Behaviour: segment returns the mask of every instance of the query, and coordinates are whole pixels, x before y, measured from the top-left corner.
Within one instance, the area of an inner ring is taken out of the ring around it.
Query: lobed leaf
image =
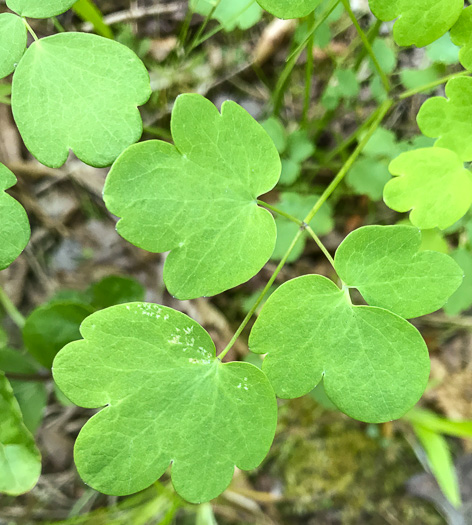
[[[0,371],[0,412],[2,416],[0,422],[0,493],[5,493],[12,496],[20,495],[30,490],[36,485],[41,469],[41,456],[35,445],[33,438],[23,423],[21,412],[10,385],[4,374]]]
[[[262,366],[279,397],[294,398],[309,393],[322,379],[327,396],[342,411],[354,418],[367,422],[380,423],[401,417],[419,400],[427,384],[430,366],[427,348],[419,332],[404,319],[384,309],[367,306],[353,306],[344,292],[328,279],[318,275],[308,275],[291,280],[279,287],[266,302],[252,330],[249,341],[250,350],[259,354],[268,354]]]
[[[214,295],[245,282],[259,272],[272,254],[276,239],[276,230],[274,220],[268,211],[257,206],[257,197],[273,188],[278,180],[281,168],[278,153],[271,139],[259,124],[242,108],[233,102],[225,102],[220,113],[211,102],[197,94],[185,94],[177,99],[172,113],[171,128],[175,146],[161,141],[149,141],[132,146],[121,155],[112,168],[104,187],[104,197],[107,208],[120,218],[116,230],[132,244],[152,252],[171,251],[164,265],[164,281],[170,293],[180,299]]]
[[[436,147],[415,150],[404,153],[392,161],[389,167],[391,174],[396,177],[389,181],[384,188],[384,202],[391,208],[399,212],[406,212],[411,210],[410,221],[420,229],[428,229],[436,227],[444,229],[450,226],[466,214],[472,203],[472,180],[471,173],[463,167],[463,163],[454,151],[447,149]]]
[[[5,77],[12,73],[26,50],[27,38],[27,31],[22,19],[15,15],[10,13],[2,13],[0,16],[0,79]]]
[[[374,15],[382,21],[391,21],[397,18],[393,30],[394,38],[398,45],[405,46],[414,45],[418,47],[422,47],[432,43],[446,33],[457,21],[464,6],[463,0],[417,0],[413,2],[409,0],[369,0],[370,7]]]
[[[1,223],[0,240],[0,270],[6,269],[22,252],[28,243],[30,236],[30,228],[27,215],[23,207],[14,199],[3,191],[10,188],[16,184],[16,178],[12,172],[2,164],[0,164],[0,219]]]
[[[458,46],[463,46],[459,53],[459,59],[464,68],[471,70],[472,68],[472,36],[470,28],[472,27],[472,5],[462,10],[461,14],[457,22],[452,28],[450,32],[450,36],[453,43]]]
[[[170,464],[173,484],[178,493],[188,501],[196,503],[210,500],[225,490],[232,478],[234,466],[247,470],[257,467],[269,450],[275,432],[277,408],[274,392],[264,374],[255,366],[240,362],[222,363],[215,356],[215,347],[209,335],[199,324],[180,312],[154,304],[132,303],[102,310],[88,317],[80,327],[84,340],[69,344],[56,356],[53,369],[54,378],[61,390],[76,404],[89,408],[106,407],[88,421],[80,433],[75,446],[75,461],[81,477],[94,488],[107,494],[124,495],[142,490],[162,476]]]
[[[71,149],[81,161],[94,166],[103,167],[111,164],[125,148],[139,139],[142,133],[142,123],[138,107],[147,101],[151,93],[148,73],[141,61],[129,48],[114,41],[94,35],[79,33],[60,33],[33,43],[20,61],[13,79],[11,104],[15,121],[26,146],[39,161],[48,166],[56,168],[63,166]]]
[[[423,104],[417,117],[418,125],[425,136],[435,138],[439,137],[434,146],[452,150],[457,153],[463,161],[472,161],[472,78],[466,77],[458,77],[449,81],[446,86],[446,93],[447,99],[443,97],[432,97]]]
[[[204,16],[211,15],[212,18],[219,21],[226,31],[231,31],[238,27],[241,29],[248,29],[257,23],[261,19],[262,11],[258,4],[253,0],[190,0],[190,8],[196,12]]]
[[[257,1],[261,7],[273,15],[283,19],[302,18],[314,11],[317,6],[321,3],[321,0],[257,0]]]
[[[74,4],[76,0],[7,0],[6,3],[8,7],[22,17],[37,18],[47,18],[59,15],[65,12]]]
[[[358,229],[349,234],[339,247],[335,256],[335,265],[337,273],[346,285],[357,288],[369,305],[385,308],[407,319],[432,313],[442,307],[461,284],[463,279],[463,271],[453,259],[447,255],[433,251],[420,251],[422,240],[420,231],[412,226],[367,226]]]

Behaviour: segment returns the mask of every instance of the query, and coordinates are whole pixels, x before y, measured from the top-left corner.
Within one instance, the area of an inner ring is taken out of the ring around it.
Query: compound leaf
[[[413,226],[394,225],[396,226],[368,226],[357,229],[347,236],[338,249],[335,256],[335,265],[337,273],[346,285],[357,288],[369,305],[385,308],[407,319],[431,313],[441,308],[462,283],[463,271],[450,256],[433,251],[419,251],[421,246],[421,232]]]
[[[472,78],[460,77],[449,81],[446,86],[446,93],[447,99],[443,97],[432,97],[423,104],[417,118],[418,124],[421,130],[426,136],[434,138],[439,137],[434,146],[450,149],[457,153],[463,161],[472,161]]]
[[[397,177],[388,182],[384,189],[384,202],[391,208],[399,212],[406,212],[411,210],[410,221],[420,229],[430,229],[436,227],[444,229],[450,226],[466,214],[472,203],[472,182],[471,173],[463,167],[463,163],[456,153],[448,149],[435,148],[424,148],[403,153],[391,162],[389,167],[391,174]]]
[[[16,178],[12,172],[2,164],[0,164],[0,220],[1,224],[0,239],[0,270],[5,269],[19,256],[26,246],[30,237],[30,227],[27,215],[23,207],[3,190],[7,190],[16,184]]]
[[[459,59],[464,68],[471,70],[472,68],[472,36],[471,32],[472,22],[472,6],[469,6],[462,11],[459,19],[455,25],[452,28],[450,32],[450,36],[453,43],[458,46],[463,46],[459,53]]]
[[[171,125],[175,146],[159,141],[149,141],[132,146],[121,155],[114,165],[105,184],[104,197],[107,208],[121,219],[117,226],[118,232],[131,243],[152,252],[163,252],[171,250],[164,267],[164,280],[170,293],[180,299],[214,295],[244,282],[254,276],[270,258],[276,242],[276,229],[272,214],[256,205],[257,197],[273,188],[278,180],[281,168],[279,156],[273,142],[260,125],[242,108],[233,102],[224,102],[221,114],[211,102],[196,93],[179,96],[173,109]]]
[[[76,0],[7,0],[7,6],[13,11],[23,17],[36,18],[49,18],[63,13],[69,9],[74,4]]]
[[[413,2],[409,0],[369,0],[370,7],[374,15],[382,21],[391,21],[398,18],[393,29],[394,38],[398,45],[405,46],[414,45],[418,47],[422,47],[432,43],[446,33],[455,23],[458,19],[464,6],[463,0],[417,0]]]
[[[47,368],[51,368],[54,358],[59,350],[68,343],[81,338],[79,329],[80,325],[85,318],[94,311],[89,305],[84,304],[67,301],[68,302],[54,302],[40,306],[33,311],[27,318],[22,333],[25,346],[29,353],[41,364]]]
[[[215,356],[215,347],[209,335],[199,324],[180,312],[154,304],[131,303],[102,310],[88,317],[81,326],[82,340],[67,345],[56,357],[53,368],[54,378],[61,390],[76,404],[90,408],[106,407],[88,421],[80,433],[75,446],[75,459],[78,470],[85,482],[104,493],[118,495],[130,494],[146,488],[162,475],[171,463],[173,484],[178,493],[189,502],[203,502],[218,496],[230,483],[235,465],[244,470],[256,468],[268,452],[275,433],[277,410],[274,392],[265,375],[255,366],[240,362],[222,363]]]
[[[20,61],[13,79],[11,104],[15,120],[26,146],[39,161],[50,167],[61,167],[67,159],[70,149],[85,163],[100,167],[110,165],[125,148],[139,139],[142,132],[142,123],[138,107],[147,101],[151,93],[148,73],[139,58],[127,47],[109,39],[94,35],[79,33],[60,33],[33,43]]]
[[[273,15],[283,19],[291,19],[304,17],[314,11],[317,6],[321,3],[321,0],[257,0],[260,6]]]
[[[10,13],[2,13],[0,16],[0,78],[3,78],[13,72],[17,64],[23,55],[26,49],[27,39],[27,31],[22,19],[15,15]]]
[[[191,0],[190,5],[191,9],[204,16],[211,15],[212,18],[219,21],[226,31],[231,31],[238,27],[241,29],[248,29],[257,23],[261,19],[262,11],[259,5],[253,0]]]
[[[40,454],[36,447],[32,436],[23,423],[21,412],[10,385],[4,374],[0,371],[0,412],[2,416],[0,420],[0,493],[16,496],[31,490],[36,484],[41,470],[41,459]]]
[[[384,309],[367,306],[353,306],[343,291],[327,278],[317,275],[308,275],[291,280],[279,287],[266,302],[252,330],[249,341],[250,348],[254,353],[267,354],[262,367],[280,398],[295,398],[310,392],[322,379],[327,396],[342,411],[354,418],[367,422],[378,423],[401,417],[419,400],[427,384],[430,366],[427,348],[419,332],[404,319]]]

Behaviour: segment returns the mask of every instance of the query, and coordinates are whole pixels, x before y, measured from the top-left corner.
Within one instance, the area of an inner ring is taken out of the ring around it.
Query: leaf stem
[[[2,287],[0,287],[0,303],[3,307],[8,316],[9,316],[18,327],[18,328],[22,329],[25,323],[25,319],[23,315],[19,311],[8,296]]]
[[[391,88],[389,79],[385,73],[382,69],[374,52],[372,48],[371,44],[368,38],[360,26],[351,8],[349,0],[341,0],[347,13],[351,19],[352,22],[355,27],[358,34],[378,73],[386,91],[389,93]]]
[[[269,204],[263,201],[257,199],[257,203],[262,206],[286,218],[290,221],[295,223],[296,224],[300,227],[303,225],[303,221],[284,211],[275,207],[275,206]]]
[[[437,80],[410,90],[405,91],[396,97],[396,100],[400,101],[433,88],[443,84],[456,77],[468,76],[472,75],[470,71],[461,71],[463,72],[454,73],[441,78]]]
[[[218,359],[221,361],[233,346],[247,325],[261,303],[276,279],[303,233],[303,230],[300,228],[290,246],[274,272],[253,306],[244,319],[228,344],[218,356]]]
[[[36,42],[40,41],[39,40],[36,34],[30,25],[25,18],[22,18],[24,24],[27,30],[31,35]]]
[[[394,103],[394,100],[389,99],[380,106],[376,112],[376,116],[366,134],[359,143],[357,147],[347,160],[341,169],[333,180],[320,197],[310,212],[303,221],[308,225],[321,207],[331,195],[344,178],[365,147],[368,142]]]
[[[308,224],[305,228],[305,229],[315,242],[326,257],[337,274],[336,270],[333,257],[331,255],[320,239],[309,225]]]
[[[56,17],[52,17],[51,19],[55,28],[57,31],[62,33],[65,32],[65,29]]]

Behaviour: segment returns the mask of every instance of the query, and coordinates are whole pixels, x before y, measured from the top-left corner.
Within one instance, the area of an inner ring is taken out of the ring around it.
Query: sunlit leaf
[[[55,16],[65,12],[74,4],[76,0],[7,0],[6,2],[8,7],[13,11],[24,17],[35,18],[47,18]]]
[[[12,13],[2,13],[0,16],[0,78],[3,78],[13,72],[17,64],[23,55],[26,49],[27,39],[27,31],[22,19]]]

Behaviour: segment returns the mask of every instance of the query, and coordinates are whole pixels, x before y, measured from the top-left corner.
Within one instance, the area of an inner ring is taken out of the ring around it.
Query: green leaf
[[[15,15],[10,13],[2,13],[0,16],[0,78],[3,78],[12,73],[26,50],[27,38],[27,31],[22,19]]]
[[[426,136],[434,138],[439,137],[435,144],[438,147],[446,148],[456,152],[463,161],[472,161],[472,78],[460,77],[449,81],[446,86],[446,93],[447,99],[443,97],[434,97],[427,100],[421,108],[417,118],[420,129]]]
[[[377,38],[372,45],[372,49],[374,53],[381,68],[385,73],[390,74],[394,72],[397,62],[397,58],[394,50],[388,45],[386,40],[381,38]],[[369,57],[369,66],[371,70],[375,72],[376,68],[373,63]]]
[[[301,220],[306,217],[318,200],[320,195],[303,195],[288,192],[281,194],[281,200],[276,206],[281,210]],[[276,215],[277,235],[277,242],[273,253],[271,259],[276,260],[282,259],[292,242],[298,230],[298,225],[281,216]],[[324,235],[330,232],[334,227],[333,212],[332,207],[328,201],[320,209],[310,224],[317,235]],[[289,263],[297,260],[303,253],[308,235],[306,232],[300,240],[299,240],[287,261]]]
[[[461,268],[464,274],[464,279],[462,284],[459,288],[450,298],[444,308],[445,312],[449,315],[457,315],[468,309],[472,306],[472,253],[467,249],[463,248],[459,248],[451,254],[451,256]]]
[[[108,276],[91,286],[89,290],[91,297],[91,304],[96,308],[105,308],[119,304],[137,301],[144,301],[145,290],[141,284],[134,279],[120,276]]]
[[[288,136],[287,146],[287,150],[286,155],[293,161],[299,163],[303,163],[311,157],[315,151],[315,147],[313,143],[308,136],[306,130],[297,130]]]
[[[293,184],[299,177],[301,173],[301,164],[288,158],[289,159],[282,159],[281,166],[282,164],[282,169],[279,184],[288,186]]]
[[[79,328],[81,323],[87,316],[93,312],[92,308],[84,304],[69,302],[55,302],[40,306],[33,311],[27,318],[23,330],[23,341],[29,353],[40,363],[47,368],[51,368],[54,358],[59,350],[68,343],[81,338]]]
[[[456,437],[472,438],[472,420],[452,420],[441,417],[429,410],[419,409],[415,408],[405,415],[405,418],[414,424],[419,425],[437,433],[444,434]]]
[[[43,418],[44,410],[47,405],[47,393],[45,383],[40,381],[20,380],[11,380],[10,383],[23,415],[23,421],[28,430],[33,433],[37,430]],[[38,372],[39,366],[27,355],[23,355],[19,351],[8,348],[0,348],[0,370],[8,374],[34,374]]]
[[[444,229],[453,224],[467,212],[472,202],[472,182],[471,173],[463,167],[463,162],[454,152],[447,149],[434,147],[415,150],[404,153],[392,161],[389,167],[391,174],[396,177],[388,182],[384,190],[384,202],[391,208],[399,212],[406,212],[411,210],[410,219],[413,224],[422,230],[437,227]]]
[[[456,64],[459,59],[459,48],[452,42],[450,33],[447,33],[439,39],[428,46],[426,50],[427,55],[432,62],[449,65]]]
[[[238,27],[243,30],[248,29],[257,23],[262,18],[262,11],[259,5],[253,0],[190,0],[190,8],[194,11],[204,16],[208,16],[213,11],[212,18],[219,21],[226,31],[231,31]]]
[[[14,118],[27,148],[43,164],[55,168],[63,166],[71,149],[85,163],[100,167],[110,165],[125,148],[139,139],[142,132],[142,121],[137,107],[147,101],[151,93],[148,73],[143,64],[131,50],[116,42],[94,35],[79,33],[60,33],[33,43],[21,60],[14,75],[11,101]]]
[[[321,2],[321,0],[257,0],[261,7],[270,13],[280,18],[285,19],[301,18],[306,16],[312,12]]]
[[[194,503],[207,501],[219,495],[230,483],[235,465],[244,470],[256,468],[268,452],[275,433],[277,410],[274,392],[264,374],[255,366],[242,362],[222,363],[215,356],[215,347],[209,335],[199,324],[180,312],[154,304],[132,303],[100,311],[87,318],[80,327],[84,340],[67,345],[56,357],[53,368],[54,378],[61,390],[76,404],[90,408],[106,407],[84,425],[75,445],[75,460],[80,476],[94,488],[107,494],[124,495],[142,490],[159,478],[172,462],[171,476],[175,489],[183,498]]]
[[[366,226],[358,229],[349,234],[339,247],[335,256],[335,265],[337,273],[347,286],[358,288],[368,304],[387,309],[405,318],[413,318],[431,313],[441,308],[462,283],[463,271],[452,258],[447,255],[432,251],[420,251],[421,241],[421,232],[413,226],[393,225],[395,226]]]
[[[463,46],[459,53],[459,59],[464,68],[471,70],[472,68],[472,35],[470,29],[472,25],[472,6],[469,6],[462,11],[459,19],[450,32],[451,39],[454,44],[458,46]]]
[[[459,17],[464,6],[463,0],[420,0],[413,2],[409,0],[369,0],[370,7],[374,15],[382,21],[391,21],[398,18],[393,29],[394,38],[398,45],[405,46],[414,45],[418,47],[422,47],[432,43],[446,33],[455,23]]]
[[[461,499],[458,480],[450,450],[447,442],[444,437],[425,427],[414,424],[413,428],[426,453],[431,471],[447,499],[456,507],[461,507]]]
[[[288,138],[287,133],[283,125],[280,120],[275,117],[271,117],[266,120],[261,122],[261,125],[273,141],[276,148],[279,154],[283,154],[287,147],[288,142]]]
[[[356,161],[349,172],[346,178],[347,183],[357,194],[364,195],[368,195],[373,201],[381,200],[385,184],[390,180],[390,178],[387,161],[374,159],[368,157],[364,157]]]
[[[274,220],[268,211],[257,206],[256,198],[274,187],[280,175],[280,160],[273,142],[264,130],[243,108],[230,101],[224,103],[221,115],[213,104],[200,95],[186,94],[177,99],[172,114],[171,128],[175,146],[159,141],[149,141],[132,146],[121,155],[114,165],[105,184],[104,197],[107,208],[121,219],[116,230],[128,241],[151,252],[171,251],[164,265],[164,280],[170,293],[180,299],[186,299],[217,294],[246,281],[258,273],[271,256],[275,245],[276,231]]]
[[[114,37],[113,33],[110,27],[104,22],[102,13],[92,0],[77,0],[73,6],[73,11],[84,21],[92,24],[97,34],[107,38],[113,39]]]
[[[419,332],[404,319],[386,310],[368,306],[353,306],[344,292],[328,279],[318,275],[307,275],[287,282],[277,289],[264,306],[252,330],[249,341],[250,350],[260,354],[267,354],[262,367],[280,398],[295,398],[308,393],[323,379],[325,391],[330,400],[342,411],[354,418],[367,422],[378,423],[401,417],[419,400],[427,384],[430,366],[427,348]]]
[[[403,85],[407,90],[412,90],[435,82],[439,80],[441,76],[441,74],[436,65],[433,65],[424,69],[414,69],[402,68],[400,72],[400,78]],[[426,94],[430,93],[436,89],[434,85],[428,89],[422,90],[422,92]]]
[[[0,412],[2,416],[0,423],[0,493],[16,496],[31,490],[36,484],[41,470],[41,456],[35,445],[33,438],[23,423],[21,412],[10,385],[4,374],[0,372]]]
[[[27,215],[23,207],[14,199],[2,190],[7,190],[16,184],[16,178],[12,172],[2,164],[0,164],[0,220],[1,224],[0,239],[0,271],[9,266],[21,253],[28,243],[30,236],[30,228]]]
[[[63,13],[69,9],[74,4],[76,0],[7,0],[6,3],[11,10],[23,17],[36,18],[49,18]]]

